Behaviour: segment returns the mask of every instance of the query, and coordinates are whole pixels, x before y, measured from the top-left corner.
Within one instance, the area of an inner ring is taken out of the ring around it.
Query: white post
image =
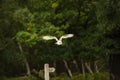
[[[45,75],[45,80],[49,80],[49,64],[45,64],[44,66],[44,70],[45,72],[43,73],[45,73],[44,77]]]
[[[49,68],[49,64],[45,64],[44,67],[44,74],[45,80],[49,80],[49,72],[54,72],[55,70],[55,68],[53,67]]]

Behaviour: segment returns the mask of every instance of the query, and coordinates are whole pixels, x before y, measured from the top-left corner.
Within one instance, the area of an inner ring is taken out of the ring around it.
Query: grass
[[[6,80],[39,80],[37,78],[32,76],[33,77],[28,78],[30,77],[24,76],[22,77],[13,77],[5,79]]]
[[[105,72],[100,73],[88,74],[86,74],[86,76],[81,75],[83,74],[76,74],[72,76],[74,77],[71,78],[66,75],[63,75],[63,74],[59,76],[54,76],[49,79],[52,80],[109,80],[109,73]],[[25,76],[20,76],[22,77],[14,77],[8,78],[4,77],[0,77],[0,80],[40,80],[38,79],[37,78],[33,76],[29,77]]]
[[[50,80],[110,80],[109,77],[109,73],[105,72],[101,72],[103,73],[99,73],[89,74],[90,73],[86,74],[86,76],[81,75],[83,74],[77,74],[76,76],[76,74],[72,76],[74,77],[71,78],[67,76],[62,76],[54,77]]]

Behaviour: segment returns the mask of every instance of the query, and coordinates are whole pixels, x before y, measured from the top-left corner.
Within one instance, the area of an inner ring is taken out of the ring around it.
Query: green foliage
[[[113,31],[115,29],[119,29],[119,25],[118,27],[119,23],[118,22],[120,18],[119,17],[120,13],[119,15],[119,7],[120,9],[119,5],[120,1],[113,1],[113,2],[109,0],[102,0],[98,2],[97,5],[97,10],[98,8],[97,13],[97,18],[100,23],[98,25],[98,30],[99,28],[102,32],[103,30],[105,34],[106,33]]]
[[[102,73],[95,73],[94,75],[94,79],[97,80],[95,79],[100,80],[109,80],[109,73],[104,72]]]
[[[69,61],[73,59],[75,59],[79,61],[82,59],[84,61],[89,62],[103,59],[102,63],[108,64],[104,62],[107,62],[109,54],[113,52],[120,52],[119,48],[120,48],[119,38],[120,26],[119,27],[120,23],[119,24],[120,18],[120,1],[116,0],[115,1],[107,0],[102,0],[98,1],[90,0],[15,0],[3,0],[1,1],[0,2],[0,8],[1,6],[0,13],[1,11],[0,20],[0,49],[1,53],[0,56],[0,60],[2,64],[0,65],[1,69],[0,72],[4,74],[4,70],[8,67],[6,65],[12,64],[9,70],[12,72],[13,68],[16,67],[19,69],[17,71],[21,70],[21,67],[18,67],[19,65],[23,67],[23,63],[22,58],[24,56],[18,55],[18,45],[15,43],[19,42],[23,44],[23,49],[30,64],[31,69],[34,65],[38,70],[42,63],[48,62],[61,61],[64,59]],[[74,38],[63,40],[63,44],[62,46],[58,46],[54,44],[55,40],[48,41],[44,41],[41,37],[45,35],[49,35],[59,37],[68,33],[72,33],[76,36],[72,37]],[[98,74],[92,75],[87,74],[87,77],[91,79],[92,80],[94,75],[97,79],[98,80],[99,76],[103,76],[102,74]],[[83,76],[79,79],[84,80]],[[56,78],[56,80],[60,80],[60,78]],[[21,63],[18,65],[17,61]],[[78,79],[77,76],[74,80]],[[69,79],[71,78],[65,78],[67,79],[65,80]],[[26,45],[28,46],[24,46],[24,44]],[[21,73],[18,74],[22,74],[22,71]],[[13,38],[15,37],[16,39]]]
[[[19,31],[21,32],[18,32],[16,36],[18,37],[16,38],[17,40],[18,41],[22,43],[24,43],[29,46],[31,47],[36,44],[36,43],[39,39],[36,33],[31,34],[31,33],[23,31]]]
[[[34,21],[34,15],[30,12],[28,8],[19,8],[21,9],[17,9],[14,13],[13,16],[15,20],[20,22],[22,23],[31,22],[29,21]]]
[[[106,35],[105,38],[107,38],[108,41],[107,42],[111,40],[111,42],[112,43],[108,44],[110,49],[111,49],[111,53],[114,53],[115,49],[117,53],[118,52],[120,51],[116,48],[116,46],[118,43],[119,44],[118,40],[120,39],[116,37],[118,37],[118,33],[120,29],[119,22],[118,22],[120,18],[119,17],[120,13],[119,15],[119,9],[120,9],[119,5],[120,1],[113,1],[113,2],[109,0],[102,0],[98,2],[96,8],[97,6],[97,11],[96,15],[97,13],[97,17],[99,24],[97,26],[101,33],[105,34]],[[117,43],[117,44],[113,44],[116,43]]]
[[[52,24],[48,22],[46,22],[42,27],[40,33],[40,34],[44,35],[42,34],[46,35],[57,36],[55,35],[59,36],[63,35],[64,32],[60,30],[60,28],[55,26]]]

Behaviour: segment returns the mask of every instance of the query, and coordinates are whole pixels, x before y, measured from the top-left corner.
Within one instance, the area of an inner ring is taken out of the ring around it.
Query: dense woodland
[[[56,68],[56,71],[50,75],[54,80],[64,80],[61,75],[65,76],[66,75],[69,79],[67,80],[71,80],[73,76],[79,75],[87,79],[81,79],[77,78],[72,80],[107,80],[105,75],[106,73],[108,78],[109,76],[108,74],[110,69],[109,62],[109,55],[112,54],[120,53],[120,39],[119,35],[120,31],[120,0],[0,0],[0,73],[1,79],[4,75],[4,77],[10,77],[29,76],[33,75],[38,78],[36,80],[43,80],[42,72],[43,73],[44,64],[47,63]],[[73,38],[63,40],[63,44],[60,46],[56,45],[54,40],[47,41],[42,39],[42,36],[49,35],[59,37],[65,34],[70,34],[68,33],[74,34]],[[105,78],[95,79],[86,78],[94,75],[92,74],[97,74]],[[56,76],[61,76],[61,79],[54,79]]]

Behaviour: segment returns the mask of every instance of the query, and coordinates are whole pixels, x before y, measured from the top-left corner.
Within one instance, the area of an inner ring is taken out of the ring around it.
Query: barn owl
[[[54,44],[61,45],[62,45],[62,39],[69,38],[73,37],[75,35],[71,34],[67,34],[62,36],[58,39],[57,37],[53,36],[43,36],[42,38],[45,40],[50,40],[55,39],[57,42]]]

